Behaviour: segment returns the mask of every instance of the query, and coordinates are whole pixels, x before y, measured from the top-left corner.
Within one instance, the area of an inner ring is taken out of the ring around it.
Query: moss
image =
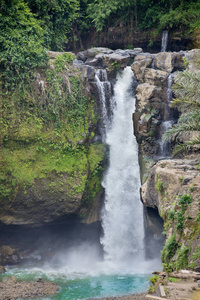
[[[156,183],[155,187],[157,191],[161,193],[161,195],[164,195],[165,193],[165,189],[163,183],[157,175],[156,182]]]
[[[84,194],[82,198],[82,206],[85,207],[90,207],[92,204],[97,194],[102,190],[101,181],[101,177],[103,170],[104,160],[104,156],[103,145],[101,144],[92,144],[90,148],[89,155],[88,154],[89,168],[89,174]]]
[[[185,269],[188,265],[188,256],[189,248],[186,246],[184,246],[177,250],[176,264],[175,262],[176,268],[177,270],[181,269]]]
[[[162,252],[161,253],[161,259],[163,263],[169,262],[170,260],[175,254],[177,250],[178,246],[178,244],[176,240],[175,234],[174,233],[168,241],[166,241],[166,242]]]
[[[56,187],[54,181],[50,182],[49,186],[50,192],[56,192],[57,189],[63,189],[66,183],[71,195],[83,194],[88,183],[88,168],[91,175],[97,170],[102,159],[102,145],[92,145],[91,140],[93,136],[98,117],[96,113],[96,102],[88,96],[79,70],[74,69],[72,65],[72,55],[68,53],[61,54],[63,55],[58,55],[48,68],[39,71],[40,75],[36,74],[32,74],[32,78],[29,83],[15,89],[12,94],[6,91],[1,99],[3,109],[0,121],[1,125],[0,134],[1,138],[0,159],[0,198],[1,204],[12,203],[18,191],[22,191],[26,192],[27,188],[34,185],[37,180],[43,178],[51,178],[52,172],[58,175],[67,174],[67,181],[61,178],[59,186],[56,180]],[[43,81],[43,88],[38,84]]]

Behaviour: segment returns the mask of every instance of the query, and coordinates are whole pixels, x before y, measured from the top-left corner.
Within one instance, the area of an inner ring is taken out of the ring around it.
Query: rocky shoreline
[[[18,282],[15,276],[10,278],[4,278],[0,283],[0,300],[7,300],[11,299],[13,300],[21,298],[32,299],[30,298],[41,297],[48,295],[52,295],[56,293],[58,289],[58,286],[52,282],[46,282],[39,279],[35,282]]]
[[[146,293],[143,293],[139,294],[135,294],[122,296],[110,297],[101,298],[101,300],[145,300]],[[96,299],[89,299],[92,300],[98,300]],[[97,299],[99,300],[99,298]]]

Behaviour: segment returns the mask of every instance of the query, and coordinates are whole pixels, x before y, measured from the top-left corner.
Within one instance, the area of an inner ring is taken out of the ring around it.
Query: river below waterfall
[[[103,256],[98,243],[90,241],[87,235],[87,241],[82,240],[79,244],[68,244],[68,246],[57,251],[50,261],[46,261],[42,267],[41,265],[35,266],[11,267],[7,268],[6,277],[15,276],[20,280],[37,280],[40,278],[55,282],[59,287],[58,293],[49,297],[39,299],[80,299],[99,298],[110,296],[124,295],[148,291],[148,278],[153,270],[161,268],[159,259],[151,260],[146,260],[144,252],[144,232],[143,207],[140,201],[139,189],[140,187],[140,177],[138,161],[138,153],[136,140],[133,134],[132,114],[135,108],[134,89],[135,85],[133,73],[128,66],[123,72],[119,73],[114,89],[114,96],[109,100],[113,102],[110,105],[113,109],[110,119],[105,120],[105,142],[109,149],[109,162],[107,170],[102,183],[105,188],[105,205],[102,212],[102,221],[103,233],[100,241],[103,248]],[[99,86],[103,101],[108,100],[103,94],[105,84],[100,83]],[[107,107],[104,102],[103,108]]]

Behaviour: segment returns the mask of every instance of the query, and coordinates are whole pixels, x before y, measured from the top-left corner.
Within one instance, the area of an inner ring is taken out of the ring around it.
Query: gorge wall
[[[143,128],[139,127],[141,123],[140,119],[148,102],[155,103],[153,107],[158,107],[159,100],[153,102],[150,97],[141,99],[141,90],[139,84],[137,96],[139,111],[139,124],[135,125],[137,130],[136,133],[140,143],[141,153],[141,160],[144,164],[141,164],[143,175],[143,184],[141,188],[141,198],[145,206],[159,209],[159,215],[164,219],[164,231],[166,235],[166,242],[161,257],[165,271],[170,271],[183,268],[190,268],[199,271],[200,254],[199,247],[200,228],[199,215],[200,208],[199,177],[199,166],[200,160],[199,147],[194,147],[191,152],[180,159],[167,159],[163,160],[157,157],[158,162],[154,164],[148,177],[144,167],[148,165],[146,161],[153,157],[152,152],[158,153],[156,146],[159,147],[154,134],[149,143],[148,134],[155,124],[159,127],[162,123],[157,117],[157,121],[144,122]],[[168,74],[160,74],[168,76],[173,69],[180,69],[184,67],[180,57],[184,56],[187,63],[187,67],[190,72],[199,72],[198,60],[200,54],[200,50],[191,50],[191,51],[179,53],[160,53],[156,57],[168,57],[170,63],[168,66],[161,60],[159,63],[160,69],[168,71]],[[165,119],[165,112],[167,87],[165,86],[164,90],[165,94],[165,99],[159,107],[163,105],[163,117],[159,119]],[[189,139],[188,133],[182,133],[182,137],[180,138],[179,142]],[[156,118],[151,113],[149,120]],[[171,64],[173,56],[176,57],[175,62]],[[162,76],[160,79],[160,86],[162,83]],[[196,135],[199,136],[199,132],[195,132]],[[163,96],[161,92],[160,100]],[[190,131],[189,135],[194,134]],[[146,73],[150,72],[149,69]]]

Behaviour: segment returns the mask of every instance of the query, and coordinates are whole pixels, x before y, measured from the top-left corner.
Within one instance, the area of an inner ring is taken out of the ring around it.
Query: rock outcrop
[[[183,53],[164,52],[156,54],[143,53],[137,56],[136,57],[131,67],[139,83],[136,92],[136,111],[134,115],[134,125],[135,133],[139,146],[140,152],[139,150],[140,156],[154,157],[159,151],[159,145],[157,141],[160,137],[161,128],[160,127],[163,121],[167,120],[169,118],[168,113],[168,101],[169,101],[167,93],[168,85],[168,77],[173,72],[184,69]]]
[[[162,259],[165,268],[177,269],[190,267],[199,272],[200,250],[199,242],[200,230],[200,220],[199,216],[200,206],[200,186],[199,173],[200,175],[199,164],[200,161],[196,155],[193,159],[185,159],[163,160],[159,161],[152,169],[148,178],[141,188],[141,198],[145,206],[154,208],[158,208],[159,213],[165,223],[164,227],[166,235],[166,243],[162,253]]]
[[[162,122],[167,120],[169,112],[167,109],[169,99],[167,99],[167,79],[170,73],[176,76],[176,71],[183,70],[185,62],[190,72],[200,72],[197,63],[200,51],[196,49],[187,52],[173,53],[158,53],[154,59],[154,72],[151,67],[141,71],[143,75],[139,79],[139,84],[136,91],[136,99],[137,103],[135,117],[136,136],[141,150],[140,155],[140,163],[142,174],[141,198],[144,205],[157,210],[164,221],[164,231],[166,235],[166,242],[161,257],[165,271],[169,271],[184,268],[189,268],[200,271],[200,248],[199,244],[200,230],[200,218],[199,214],[200,208],[200,182],[199,178],[200,170],[200,164],[199,147],[194,148],[192,154],[186,156],[182,159],[167,159],[159,161],[150,169],[150,166],[154,163],[147,158],[153,158],[153,152],[148,139],[148,134],[153,128],[157,132],[161,131]],[[184,142],[192,137],[199,137],[199,132],[194,132],[182,133],[179,138],[179,142]],[[152,147],[155,148],[152,138],[155,143],[160,136],[155,134],[151,138]],[[158,116],[150,114],[150,106],[151,110],[156,108],[159,113]],[[161,102],[152,101],[157,89],[157,97]],[[150,171],[149,177],[148,175],[147,167]],[[161,92],[159,98],[159,87]],[[156,72],[160,78],[158,80]],[[155,123],[154,117],[157,121]]]
[[[36,80],[30,83],[30,97],[33,109],[30,113],[27,121],[25,112],[20,124],[16,126],[16,130],[9,128],[8,132],[15,132],[7,138],[10,144],[3,145],[0,149],[0,162],[1,172],[0,181],[1,187],[0,198],[1,202],[0,213],[0,222],[9,225],[26,225],[30,227],[40,226],[50,222],[56,221],[64,217],[77,216],[82,222],[89,223],[99,221],[101,198],[103,191],[99,177],[102,170],[103,158],[103,148],[101,143],[94,143],[93,139],[97,130],[98,112],[97,103],[91,100],[94,92],[93,84],[96,70],[92,66],[81,64],[71,64],[76,55],[69,53],[48,51],[50,62],[48,68],[37,73]],[[91,50],[84,54],[84,59],[95,56]],[[79,115],[75,113],[77,107],[72,107],[77,102],[80,108]],[[20,104],[16,102],[16,111],[21,109]],[[62,117],[58,114],[62,111]],[[45,115],[42,120],[41,114]],[[18,94],[19,98],[24,96]],[[50,125],[48,120],[52,120]],[[41,110],[39,115],[36,113]],[[82,105],[85,100],[85,106]],[[30,107],[26,106],[28,111]],[[59,68],[57,62],[59,60]]]

